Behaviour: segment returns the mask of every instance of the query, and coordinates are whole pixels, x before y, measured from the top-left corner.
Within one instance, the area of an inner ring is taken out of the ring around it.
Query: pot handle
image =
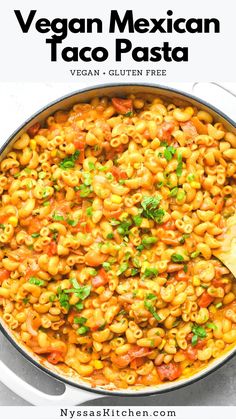
[[[194,95],[199,97],[220,110],[234,121],[236,120],[236,114],[235,110],[236,100],[236,91],[233,91],[230,84],[226,84],[226,85],[214,82],[195,82],[192,86],[192,92]]]
[[[49,395],[35,388],[29,384],[19,377],[0,360],[0,379],[2,383],[15,393],[33,405],[50,406],[76,405],[101,397],[101,394],[93,393],[73,387],[69,385],[65,385],[65,392],[60,395]]]

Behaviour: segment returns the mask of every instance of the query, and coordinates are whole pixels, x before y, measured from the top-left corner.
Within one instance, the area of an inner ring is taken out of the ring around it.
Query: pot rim
[[[12,336],[8,331],[6,325],[5,328],[0,320],[0,330],[12,345],[33,365],[48,375],[64,383],[82,390],[106,396],[133,397],[148,396],[165,393],[185,387],[198,381],[215,371],[236,355],[236,347],[231,349],[226,355],[222,355],[217,363],[217,360],[213,361],[207,367],[186,379],[179,380],[172,383],[168,386],[162,385],[154,387],[146,387],[142,390],[122,390],[109,390],[97,388],[93,388],[86,383],[78,382],[65,378],[64,376],[49,369],[36,360],[26,349],[17,342],[17,339]],[[60,105],[64,101],[82,94],[92,92],[98,89],[119,88],[125,88],[129,87],[134,88],[147,88],[158,89],[164,92],[167,91],[171,93],[179,95],[186,99],[194,100],[200,105],[204,105],[224,119],[236,129],[236,123],[223,112],[207,102],[193,95],[171,87],[150,83],[108,83],[106,84],[100,84],[77,90],[65,95],[64,95],[44,106],[37,111],[16,129],[8,138],[0,148],[0,156],[5,149],[20,132],[25,127],[33,120],[41,115],[41,114],[55,105]]]

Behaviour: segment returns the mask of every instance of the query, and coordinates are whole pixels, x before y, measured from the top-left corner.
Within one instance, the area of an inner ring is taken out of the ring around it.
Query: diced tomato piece
[[[8,279],[10,275],[10,271],[9,271],[5,269],[1,269],[0,272],[0,284],[2,284],[2,282],[6,279]]]
[[[74,140],[74,145],[77,150],[83,150],[85,146],[85,141],[80,139],[81,138],[78,138]]]
[[[131,360],[129,355],[127,354],[122,355],[118,356],[114,354],[112,354],[111,357],[111,361],[117,366],[121,368],[124,368],[128,366]]]
[[[173,122],[163,122],[158,128],[158,130],[157,135],[159,139],[163,140],[170,141],[171,137],[171,133],[172,133],[175,127],[175,123]]]
[[[56,254],[57,252],[57,245],[53,240],[48,247],[47,255],[48,254],[50,256],[52,256]]]
[[[92,284],[93,288],[97,288],[106,284],[107,280],[100,275],[96,275],[96,276],[92,278]]]
[[[161,381],[167,380],[172,381],[181,376],[182,370],[179,364],[172,362],[174,363],[164,364],[157,366],[157,370],[159,377]]]
[[[131,361],[130,366],[131,368],[136,370],[138,368],[142,366],[145,362],[145,358],[144,357],[140,358],[142,357],[138,358],[135,358],[135,359]]]
[[[159,383],[159,379],[157,374],[150,373],[150,374],[143,376],[139,376],[137,380],[137,383],[146,386],[153,386]]]
[[[109,219],[109,220],[113,218],[118,219],[122,212],[122,210],[120,209],[113,211],[109,211],[104,209],[103,213],[105,217]]]
[[[176,277],[175,277],[177,281],[187,281],[189,278],[189,276],[187,272],[183,272],[185,271],[181,269],[181,270],[177,272]]]
[[[38,122],[34,124],[30,127],[29,128],[27,131],[28,135],[32,138],[37,134],[40,129],[40,123]]]
[[[34,233],[36,233],[40,231],[42,227],[42,221],[37,219],[36,217],[28,217],[30,218],[30,222],[28,228],[28,234],[30,235]]]
[[[132,112],[133,107],[132,105],[132,101],[131,99],[113,98],[112,99],[112,103],[118,113],[123,114],[123,115],[129,113],[127,112]]]
[[[134,359],[146,356],[152,353],[149,348],[136,346],[134,347],[128,351],[128,353],[132,360],[133,359]]]
[[[188,134],[192,137],[198,135],[197,129],[196,128],[192,121],[188,121],[186,122],[180,124],[180,125],[183,131]]]
[[[99,275],[106,281],[108,281],[109,277],[108,279],[108,275],[104,268],[101,268],[99,271]]]
[[[1,216],[0,217],[0,224],[4,224],[7,220],[9,216],[10,215],[3,215]]]
[[[172,231],[176,230],[175,222],[172,220],[170,220],[165,223],[160,226],[165,230],[174,230]]]
[[[39,270],[34,270],[30,267],[29,266],[26,270],[26,272],[24,276],[24,277],[26,281],[32,276],[36,276],[36,274],[38,271]]]
[[[194,348],[198,349],[202,349],[204,348],[206,344],[206,340],[204,339],[198,339],[198,341]]]
[[[195,347],[189,346],[185,352],[188,359],[192,361],[196,360],[197,358],[197,348]]]
[[[58,362],[63,361],[62,355],[61,352],[57,351],[53,351],[52,353],[48,355],[47,359],[50,363],[54,365],[58,364]]]
[[[198,301],[198,305],[202,308],[206,308],[207,307],[214,301],[214,297],[210,296],[207,292],[208,291],[204,291],[204,292],[200,297]]]
[[[220,280],[216,278],[215,277],[212,281],[212,285],[217,288],[219,287],[223,287],[222,288],[226,285],[221,281],[223,280]]]
[[[121,179],[127,179],[127,175],[125,171],[123,171],[117,167],[115,166],[113,166],[111,170],[111,172],[116,179],[117,181]]]

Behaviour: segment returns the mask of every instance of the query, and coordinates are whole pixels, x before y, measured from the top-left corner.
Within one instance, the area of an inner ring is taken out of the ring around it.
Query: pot
[[[17,350],[30,362],[43,371],[58,380],[62,381],[65,385],[65,392],[59,396],[53,396],[45,394],[26,383],[17,376],[0,360],[0,380],[11,389],[34,404],[40,405],[44,404],[51,405],[67,404],[70,405],[81,403],[104,395],[109,396],[131,396],[136,397],[152,395],[170,391],[186,386],[204,377],[212,372],[222,365],[236,354],[236,347],[232,349],[213,361],[204,369],[189,377],[183,378],[173,382],[164,383],[153,387],[143,388],[139,390],[118,390],[111,387],[112,386],[92,388],[89,383],[72,374],[64,373],[58,367],[48,363],[41,363],[39,358],[34,354],[25,346],[19,342],[14,334],[7,326],[1,318],[0,321],[0,330]],[[42,122],[50,115],[60,109],[64,109],[71,108],[76,102],[86,102],[95,96],[125,96],[132,93],[147,94],[155,94],[165,99],[169,99],[178,106],[184,106],[193,105],[209,112],[215,117],[224,124],[226,128],[236,134],[236,125],[230,118],[210,104],[193,96],[171,88],[148,84],[115,84],[111,85],[102,85],[89,88],[74,92],[55,101],[46,106],[31,117],[15,131],[0,149],[2,159],[11,148],[13,142],[20,137],[23,132],[36,122]]]

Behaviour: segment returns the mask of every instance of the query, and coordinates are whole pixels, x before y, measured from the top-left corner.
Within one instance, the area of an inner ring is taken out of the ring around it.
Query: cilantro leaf
[[[172,146],[167,146],[164,151],[164,156],[167,161],[170,161],[175,153],[176,151],[176,149]]]
[[[144,303],[145,308],[147,309],[158,322],[162,319],[161,318],[156,311],[150,300],[145,300]]]
[[[157,196],[153,197],[146,196],[141,203],[142,209],[143,207],[142,215],[146,218],[151,219],[157,222],[157,223],[161,223],[164,215],[165,215],[165,211],[161,208],[159,208],[159,205],[161,200],[161,196]]]
[[[67,294],[70,293],[75,293],[77,297],[81,300],[83,300],[87,298],[90,294],[91,290],[91,286],[87,285],[83,286],[80,286],[75,278],[71,280],[71,282],[73,286],[74,287],[63,291]]]
[[[195,335],[196,335],[201,338],[205,338],[207,335],[206,331],[205,330],[202,326],[197,325],[193,325],[192,327],[192,331],[194,334]]]

